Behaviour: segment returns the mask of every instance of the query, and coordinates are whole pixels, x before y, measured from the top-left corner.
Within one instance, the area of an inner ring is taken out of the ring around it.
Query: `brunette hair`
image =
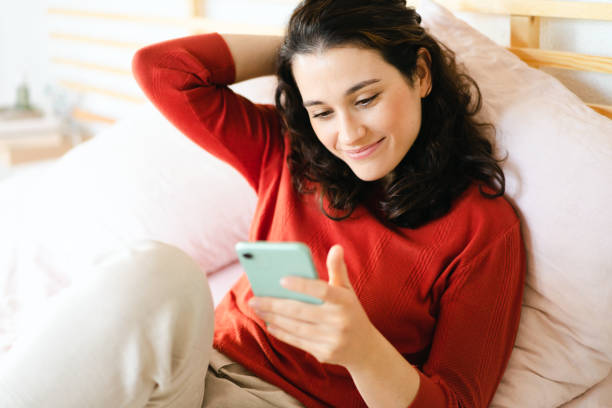
[[[452,51],[432,37],[420,24],[421,18],[413,8],[406,7],[406,0],[304,0],[297,7],[290,18],[286,36],[279,52],[277,70],[278,84],[275,95],[276,107],[283,119],[283,124],[290,137],[288,164],[291,170],[293,186],[302,194],[312,193],[319,190],[322,210],[329,218],[340,220],[349,217],[357,206],[366,202],[378,189],[376,209],[385,221],[397,226],[416,228],[447,213],[453,201],[474,182],[479,183],[480,192],[487,197],[503,196],[505,189],[505,179],[498,160],[494,158],[492,144],[487,138],[487,133],[496,131],[491,124],[477,122],[474,115],[481,109],[481,93],[475,81],[459,69]],[[344,45],[353,45],[378,51],[384,60],[398,69],[412,85],[416,75],[418,51],[422,47],[429,52],[432,87],[429,95],[422,99],[422,117],[420,131],[412,147],[394,170],[391,182],[387,184],[361,181],[345,163],[329,152],[316,137],[292,72],[292,62],[295,54],[307,54]],[[328,201],[328,208],[339,216],[333,216],[325,209],[323,197]],[[482,190],[483,185],[489,186],[491,193]]]

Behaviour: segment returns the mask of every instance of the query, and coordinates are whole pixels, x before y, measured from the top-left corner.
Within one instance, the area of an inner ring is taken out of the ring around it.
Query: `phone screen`
[[[276,242],[259,241],[255,242],[240,242],[235,246],[240,262],[246,273],[255,296],[293,299],[305,302],[318,304],[323,303],[320,299],[285,289],[280,284],[281,277],[290,276],[298,276],[313,279],[318,279],[318,275],[314,266],[309,248],[305,244],[298,242]]]

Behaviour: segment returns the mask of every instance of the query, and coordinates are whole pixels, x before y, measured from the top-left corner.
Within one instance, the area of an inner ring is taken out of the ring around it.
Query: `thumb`
[[[343,248],[339,245],[335,245],[329,250],[326,263],[328,271],[329,280],[329,284],[333,286],[352,288],[343,256]]]

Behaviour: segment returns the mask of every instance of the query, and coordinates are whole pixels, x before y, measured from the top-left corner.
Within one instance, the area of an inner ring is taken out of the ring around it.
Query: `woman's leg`
[[[200,407],[213,336],[213,302],[205,275],[194,261],[177,248],[153,241],[141,241],[125,249],[108,254],[96,261],[87,275],[54,299],[43,323],[22,337],[10,352],[0,370],[0,407],[63,407]]]

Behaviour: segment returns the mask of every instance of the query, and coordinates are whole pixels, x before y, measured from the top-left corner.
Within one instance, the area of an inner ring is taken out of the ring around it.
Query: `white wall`
[[[118,100],[108,96],[60,88],[58,82],[64,80],[80,82],[100,88],[118,91],[138,97],[142,94],[130,75],[119,75],[107,72],[94,71],[50,62],[51,56],[110,66],[129,72],[134,50],[108,47],[48,38],[50,31],[145,44],[189,34],[187,27],[180,27],[143,25],[136,27],[127,24],[101,20],[47,14],[48,8],[64,8],[97,12],[128,14],[167,17],[185,17],[189,15],[190,0],[93,0],[85,2],[80,0],[0,0],[3,12],[0,16],[0,106],[14,105],[16,88],[22,80],[25,72],[33,104],[49,111],[51,105],[49,90],[62,94],[67,101],[78,101],[80,108],[113,118],[118,118],[135,107],[135,103]]]
[[[46,8],[45,0],[23,0],[19,1],[7,0],[0,0],[1,9],[0,18],[0,106],[11,105],[15,103],[15,90],[25,73],[32,86],[31,91],[33,99],[40,102],[43,98],[44,83],[49,79],[45,21],[44,16]]]

